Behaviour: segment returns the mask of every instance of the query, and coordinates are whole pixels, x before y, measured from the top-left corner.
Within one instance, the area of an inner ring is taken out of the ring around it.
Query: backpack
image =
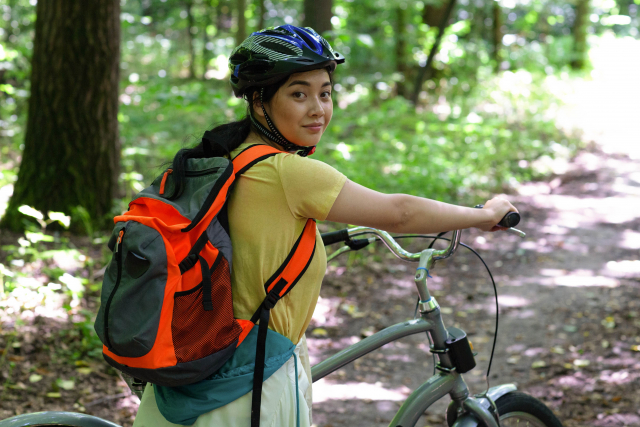
[[[232,251],[227,216],[226,202],[235,181],[253,165],[282,151],[265,145],[253,145],[244,150],[231,161],[223,157],[194,158],[186,160],[184,192],[174,200],[166,198],[174,191],[169,168],[131,201],[127,212],[114,218],[115,225],[109,244],[113,254],[105,273],[101,294],[101,303],[94,327],[103,344],[103,358],[113,367],[137,379],[162,386],[172,387],[193,384],[212,375],[231,358],[237,348],[254,327],[258,328],[253,386],[252,425],[259,425],[259,413],[269,312],[282,297],[292,289],[306,270],[312,260],[316,243],[316,223],[310,218],[285,260],[264,286],[267,296],[250,320],[234,319],[231,286]]]

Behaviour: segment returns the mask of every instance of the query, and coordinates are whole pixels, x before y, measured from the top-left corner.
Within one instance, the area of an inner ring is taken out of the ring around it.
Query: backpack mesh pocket
[[[216,308],[212,311],[204,311],[202,300],[203,287],[202,283],[189,291],[175,293],[172,324],[172,332],[173,342],[178,363],[183,363],[203,358],[223,349],[234,343],[238,338],[243,329],[234,318],[229,267],[227,260],[219,254],[223,258],[211,275],[211,298]]]

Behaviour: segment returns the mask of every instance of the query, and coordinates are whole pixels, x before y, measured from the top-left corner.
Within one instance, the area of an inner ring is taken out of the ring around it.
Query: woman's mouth
[[[323,124],[321,123],[313,123],[308,125],[302,126],[312,132],[318,132],[322,130],[323,128]]]

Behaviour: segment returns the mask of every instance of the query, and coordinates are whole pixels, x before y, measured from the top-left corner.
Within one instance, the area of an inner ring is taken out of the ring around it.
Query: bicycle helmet
[[[262,103],[264,87],[268,86],[281,80],[291,74],[323,68],[327,68],[330,73],[334,71],[337,65],[344,62],[344,56],[334,51],[326,40],[310,27],[298,27],[292,25],[274,26],[251,34],[244,42],[234,49],[229,59],[229,68],[231,73],[230,82],[236,97],[243,97],[248,88],[262,88],[260,92],[260,99]],[[262,105],[263,110],[270,131],[263,126],[250,114],[250,118],[255,127],[268,138],[282,146],[287,151],[299,150],[299,154],[304,156],[312,153],[316,147],[300,147],[283,137],[272,122]]]

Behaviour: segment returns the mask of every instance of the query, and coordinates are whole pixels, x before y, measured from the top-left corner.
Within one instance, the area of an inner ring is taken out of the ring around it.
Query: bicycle
[[[430,247],[418,253],[411,253],[402,248],[390,234],[381,230],[365,227],[357,227],[322,234],[326,246],[341,242],[347,244],[330,255],[329,260],[342,253],[363,248],[377,240],[382,241],[393,254],[400,259],[411,262],[418,262],[415,279],[419,297],[417,305],[420,317],[388,327],[354,344],[312,367],[312,381],[315,382],[361,357],[391,342],[410,335],[425,333],[429,340],[431,353],[438,358],[433,375],[412,393],[402,405],[390,423],[390,427],[413,427],[431,405],[448,394],[452,400],[446,412],[447,424],[452,427],[503,427],[513,425],[539,427],[562,427],[561,421],[541,402],[529,395],[519,392],[514,384],[504,384],[488,388],[485,392],[471,396],[462,375],[476,366],[474,356],[465,332],[455,327],[445,328],[438,303],[430,294],[427,285],[427,278],[436,261],[448,258],[455,252],[460,244],[461,230],[455,230],[448,246],[445,250],[437,250]],[[15,427],[61,425],[76,427],[120,427],[113,423],[90,415],[63,412],[45,412],[17,416],[0,422],[0,427]],[[498,224],[509,227],[508,232],[524,237],[524,233],[514,228],[520,218],[508,215]],[[134,393],[141,397],[143,385],[128,377],[124,379]],[[442,233],[437,236],[420,236],[435,239],[442,238]],[[367,234],[375,237],[361,238]]]

